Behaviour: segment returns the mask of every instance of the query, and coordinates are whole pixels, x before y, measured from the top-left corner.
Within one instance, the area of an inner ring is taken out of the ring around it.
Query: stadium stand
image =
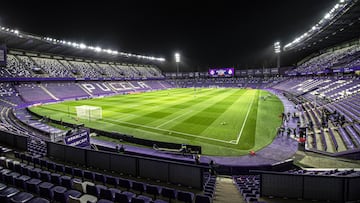
[[[31,77],[32,75],[31,71],[29,70],[21,63],[20,62],[16,56],[9,54],[7,56],[7,60],[8,62],[5,70],[1,69],[1,77]]]
[[[292,72],[313,72],[315,73],[319,71],[325,71],[326,69],[330,69],[345,68],[354,67],[358,65],[358,59],[360,52],[360,46],[358,45],[355,45],[343,48],[333,51],[332,50],[324,53],[318,56],[314,57],[300,65]]]
[[[209,165],[210,157],[204,157],[196,163],[184,153],[179,153],[182,158],[154,155],[148,152],[155,148],[152,142],[161,143],[178,149],[179,143],[165,143],[155,140],[139,139],[114,132],[101,132],[120,141],[129,140],[136,144],[143,143],[154,147],[143,151],[129,150],[120,152],[112,147],[90,145],[84,148],[80,148],[53,142],[57,138],[62,141],[65,134],[80,126],[59,121],[54,121],[48,116],[41,117],[26,110],[28,106],[68,100],[88,99],[121,94],[129,94],[173,88],[236,88],[269,90],[280,97],[286,97],[289,101],[284,109],[294,109],[294,115],[282,120],[288,124],[288,136],[278,136],[273,140],[290,148],[291,141],[302,151],[302,140],[305,139],[304,151],[333,158],[345,159],[349,162],[360,160],[360,79],[358,73],[360,65],[360,43],[358,39],[351,42],[320,50],[301,61],[296,67],[268,69],[249,70],[236,72],[234,77],[211,78],[206,72],[185,73],[179,78],[163,73],[156,64],[139,60],[118,59],[78,54],[63,56],[60,52],[44,53],[34,50],[8,49],[6,66],[0,68],[0,164],[0,202],[97,202],[156,203],[173,202],[206,203],[215,202],[220,194],[218,185],[219,175],[232,175],[232,181],[242,198],[241,202],[273,202],[272,197],[294,200],[341,202],[359,201],[360,197],[358,193],[360,172],[357,168],[305,169],[293,165],[293,159],[267,164],[268,159],[257,155],[262,151],[265,155],[266,150],[252,151],[244,156],[247,163],[239,167],[232,157],[224,157],[228,163],[219,166],[217,171]],[[308,155],[301,152],[292,156],[296,158]],[[262,162],[256,165],[245,165],[254,163],[257,158]],[[304,138],[297,135],[305,129]],[[297,120],[298,126],[290,131]],[[275,150],[274,156],[282,156]],[[339,12],[346,11],[344,5]],[[278,128],[279,135],[283,126]]]

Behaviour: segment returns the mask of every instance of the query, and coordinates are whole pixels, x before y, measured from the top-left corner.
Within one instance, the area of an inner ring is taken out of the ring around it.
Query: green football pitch
[[[279,116],[283,111],[282,102],[274,95],[264,90],[244,89],[208,89],[204,88],[198,89],[188,88],[186,89],[173,89],[108,97],[65,102],[32,107],[30,111],[58,120],[74,123],[84,123],[86,126],[111,132],[115,131],[121,133],[132,135],[139,138],[185,144],[200,145],[204,155],[230,156],[248,154],[250,150],[258,150],[271,143],[276,135],[277,128],[282,124]],[[102,108],[102,119],[89,121],[85,119],[77,119],[75,107],[82,105],[98,106]]]

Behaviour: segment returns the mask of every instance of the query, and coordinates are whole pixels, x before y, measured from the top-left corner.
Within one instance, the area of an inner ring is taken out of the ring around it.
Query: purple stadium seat
[[[195,203],[211,203],[211,201],[210,197],[198,194],[195,196]]]
[[[83,174],[84,174],[83,170],[78,168],[75,168],[73,169],[74,175],[75,176],[79,177],[83,179]]]
[[[121,193],[127,196],[129,200],[132,200],[130,199],[134,197],[137,195],[133,193],[128,191],[125,191]]]
[[[61,175],[56,173],[52,173],[51,176],[51,182],[55,185],[61,185],[61,178],[60,180]]]
[[[15,172],[12,172],[8,173],[4,175],[4,179],[5,183],[12,185],[14,185],[14,180],[15,178],[20,176],[20,174]]]
[[[115,193],[115,197],[114,201],[116,202],[125,203],[129,203],[129,199],[127,195],[122,193]]]
[[[104,174],[99,173],[95,173],[95,181],[100,182],[103,184],[107,183],[106,182],[106,176],[102,175]]]
[[[171,200],[172,199],[176,199],[176,190],[175,190],[171,188],[163,187],[161,193],[162,196],[168,198],[169,200],[170,202]]]
[[[48,167],[47,166],[47,160],[41,159],[40,158],[40,163],[41,169]]]
[[[148,197],[149,196],[140,195],[136,197],[138,198],[136,199],[142,200],[146,203],[148,203],[152,201],[152,198]]]
[[[47,162],[47,169],[50,170],[55,171],[55,163],[48,161]]]
[[[86,185],[86,193],[92,195],[96,197],[99,197],[99,192],[98,188],[94,185]]]
[[[38,164],[40,167],[40,158],[36,157],[35,156],[33,160],[34,166],[35,168]]]
[[[19,190],[15,188],[11,187],[8,187],[0,191],[0,202],[3,203],[7,203],[10,198],[20,192],[19,191]]]
[[[37,198],[32,199],[26,203],[50,203],[50,201],[46,199],[39,197],[35,197]]]
[[[4,185],[6,184],[0,183],[0,190],[2,190],[6,188],[8,186]]]
[[[67,202],[69,198],[69,196],[75,197],[76,198],[80,198],[82,195],[82,193],[76,190],[67,190],[64,194],[65,202]]]
[[[20,164],[15,164],[14,167],[14,171],[21,174],[24,173],[22,171],[22,167],[25,165],[22,163],[18,163]]]
[[[154,203],[167,203],[169,202],[159,199],[157,199],[152,202]]]
[[[85,170],[84,173],[84,179],[90,180],[92,183],[94,180],[95,176],[93,172],[91,171],[89,171]]]
[[[14,182],[16,187],[23,189],[25,189],[25,185],[26,187],[25,182],[32,178],[28,177],[30,176],[23,175],[21,176],[19,176],[15,178]]]
[[[31,194],[26,192],[21,192],[19,193],[18,193],[11,198],[10,201],[12,203],[23,203],[27,202],[35,196]]]
[[[114,186],[116,188],[118,185],[118,179],[115,177],[111,176],[107,176],[106,179],[106,184],[108,184]]]
[[[65,173],[72,176],[73,178],[74,174],[74,171],[73,167],[67,166],[65,166]]]
[[[114,202],[106,199],[101,199],[96,203],[112,203]]]
[[[60,202],[64,202],[66,201],[65,194],[65,192],[68,190],[64,187],[60,186],[56,186],[52,188],[53,194],[53,199],[56,201]]]
[[[22,171],[24,176],[25,175],[32,177],[31,176],[31,170],[35,167],[28,165],[23,165]]]
[[[39,195],[44,198],[51,199],[53,199],[53,193],[52,189],[54,186],[55,185],[49,182],[41,182],[43,183],[39,184]]]
[[[119,177],[118,182],[119,187],[125,188],[125,189],[129,190],[131,188],[131,184],[130,180],[125,179],[121,178],[120,179]]]
[[[43,171],[39,168],[34,168],[29,170],[31,178],[32,177],[33,178],[40,179],[41,177],[40,172]]]
[[[154,195],[154,198],[152,199],[156,199],[156,196],[160,195],[161,191],[161,188],[159,186],[151,185],[147,184],[149,185],[146,185],[146,193],[149,194]]]
[[[148,199],[145,199],[137,197],[133,197],[130,202],[133,203],[149,203],[151,200],[152,199],[148,197]]]
[[[145,190],[145,184],[140,182],[133,181],[132,184],[132,189],[136,191],[140,192],[141,195]]]
[[[67,176],[62,176],[60,177],[61,185],[61,186],[65,187],[69,189],[72,189],[72,181],[71,177]]]
[[[114,196],[110,190],[110,189],[101,188],[100,191],[99,198],[104,199],[110,200],[113,201],[114,197]]]
[[[180,202],[181,201],[188,203],[192,203],[194,199],[194,194],[190,192],[182,191],[178,191],[177,194],[177,198]]]
[[[58,173],[63,174],[65,172],[65,168],[64,165],[60,164],[56,164],[55,167],[55,171]]]
[[[47,171],[41,171],[40,174],[40,179],[43,181],[50,182],[51,180],[51,172]]]
[[[30,192],[38,194],[38,186],[41,182],[41,180],[37,179],[32,179],[28,180],[25,184],[26,184],[27,191]]]

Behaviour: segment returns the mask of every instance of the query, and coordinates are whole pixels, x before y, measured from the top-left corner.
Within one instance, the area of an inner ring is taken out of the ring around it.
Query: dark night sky
[[[274,66],[275,62],[272,44],[279,39],[284,44],[290,42],[297,36],[308,30],[324,16],[338,1],[334,0],[271,0],[211,1],[135,1],[63,1],[37,1],[13,1],[1,2],[0,11],[0,24],[38,35],[79,42],[83,42],[90,45],[122,51],[165,58],[171,63],[174,59],[173,55],[177,50],[181,53],[183,70],[202,70],[212,66],[222,66],[251,67]]]

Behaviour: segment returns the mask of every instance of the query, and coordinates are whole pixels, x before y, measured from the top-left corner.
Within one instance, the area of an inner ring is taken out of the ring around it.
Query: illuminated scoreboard
[[[209,69],[209,76],[212,77],[233,77],[235,72],[234,69],[235,68],[213,68]]]

